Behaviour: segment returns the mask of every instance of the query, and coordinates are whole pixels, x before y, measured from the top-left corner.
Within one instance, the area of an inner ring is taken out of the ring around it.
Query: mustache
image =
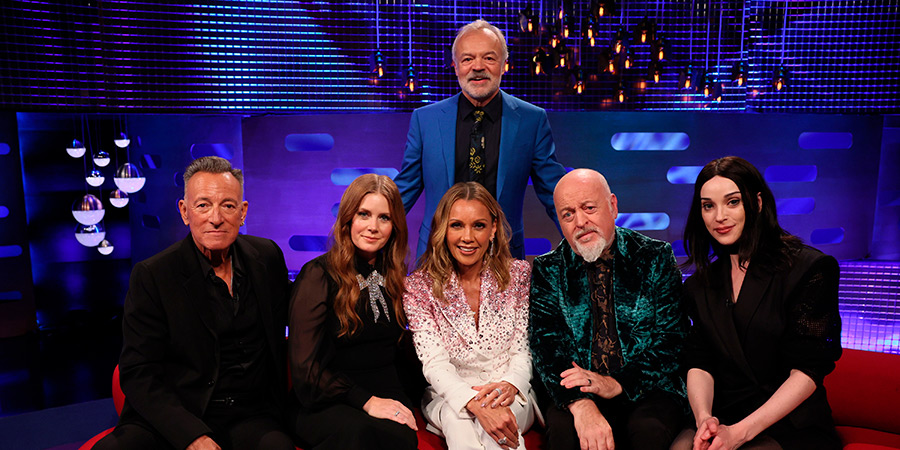
[[[576,232],[575,238],[577,239],[588,233],[593,232],[599,232],[599,228],[590,225],[586,226],[582,229],[582,230],[577,233]]]
[[[467,81],[471,81],[477,78],[485,78],[489,79],[492,78],[490,73],[486,70],[482,70],[480,71],[474,71],[467,77]]]

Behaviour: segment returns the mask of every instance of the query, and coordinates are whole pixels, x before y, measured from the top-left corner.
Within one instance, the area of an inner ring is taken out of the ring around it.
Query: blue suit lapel
[[[441,147],[447,172],[448,188],[454,184],[455,176],[455,153],[456,127],[459,96],[462,94],[457,94],[450,99],[441,109],[439,120],[437,121],[439,128],[439,133],[441,141]]]
[[[513,150],[521,118],[518,106],[512,99],[512,97],[500,91],[503,104],[501,135],[497,173],[496,198],[503,204],[501,200],[506,176],[506,171],[502,169],[506,167],[511,167],[510,162],[518,156]]]

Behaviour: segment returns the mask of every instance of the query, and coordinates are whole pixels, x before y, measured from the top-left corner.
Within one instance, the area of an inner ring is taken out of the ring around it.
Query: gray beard
[[[580,256],[587,262],[592,263],[601,257],[608,247],[609,243],[604,237],[598,237],[597,241],[591,244],[583,244],[576,240],[575,243],[575,248]]]

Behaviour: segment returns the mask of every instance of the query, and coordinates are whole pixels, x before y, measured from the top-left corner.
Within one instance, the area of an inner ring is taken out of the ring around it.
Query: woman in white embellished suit
[[[420,261],[418,270],[407,278],[403,302],[416,350],[429,385],[422,400],[423,412],[431,430],[445,436],[449,449],[497,449],[524,448],[522,434],[532,425],[537,410],[531,385],[531,361],[527,333],[530,268],[528,262],[512,259],[509,248],[509,226],[498,203],[483,186],[473,181],[453,185],[441,199],[433,220],[428,248]]]

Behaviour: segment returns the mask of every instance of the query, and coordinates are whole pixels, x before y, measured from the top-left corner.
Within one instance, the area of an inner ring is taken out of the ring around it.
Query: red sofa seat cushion
[[[900,355],[845,349],[833,372],[825,377],[824,383],[836,425],[848,427],[866,428],[900,435],[900,416],[897,405],[900,405]]]

